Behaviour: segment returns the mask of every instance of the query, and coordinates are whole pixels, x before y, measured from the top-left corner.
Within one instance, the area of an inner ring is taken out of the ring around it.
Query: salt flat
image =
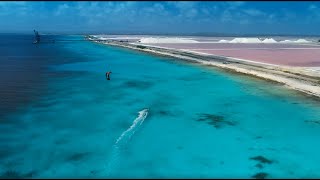
[[[207,54],[235,58],[244,59],[252,61],[276,65],[280,65],[296,67],[320,67],[320,45],[317,41],[317,37],[309,38],[303,38],[295,37],[297,38],[287,37],[260,38],[254,37],[247,38],[229,37],[206,37],[184,36],[179,37],[177,36],[167,36],[133,35],[101,35],[96,37],[98,37],[104,40],[125,40],[130,43],[136,43],[149,46],[160,47],[193,52],[196,53],[203,53]]]

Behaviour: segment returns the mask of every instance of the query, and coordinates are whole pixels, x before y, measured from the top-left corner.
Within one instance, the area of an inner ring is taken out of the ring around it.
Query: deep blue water
[[[267,173],[268,178],[311,178],[320,177],[319,155],[320,145],[318,138],[320,134],[320,102],[291,90],[286,89],[280,85],[237,74],[226,72],[215,68],[188,63],[171,58],[159,57],[129,50],[84,41],[62,42],[35,45],[31,44],[33,36],[19,35],[6,36],[2,35],[0,43],[0,93],[1,99],[0,108],[0,171],[1,177],[66,178],[130,177],[155,178],[249,178],[260,173]],[[49,38],[62,39],[84,39],[79,36],[57,36]],[[108,69],[112,71],[111,80],[107,81],[104,74]]]

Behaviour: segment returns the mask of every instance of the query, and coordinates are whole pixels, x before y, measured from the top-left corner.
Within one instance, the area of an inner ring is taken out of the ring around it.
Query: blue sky
[[[138,1],[114,1],[96,2],[92,1],[40,2],[6,2],[2,1],[0,4],[0,32],[31,32],[35,29],[45,33],[56,32],[81,33],[97,32],[114,33],[198,33],[202,32],[207,33],[215,33],[282,34],[315,34],[320,35],[320,2],[313,1],[307,2],[267,2],[215,1],[217,2],[202,1],[158,1],[154,2]]]

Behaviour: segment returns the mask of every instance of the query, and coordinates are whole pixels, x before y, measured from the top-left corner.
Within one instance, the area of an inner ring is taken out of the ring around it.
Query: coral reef
[[[220,128],[224,125],[227,125],[232,126],[236,125],[236,123],[232,121],[225,120],[225,117],[224,116],[212,114],[208,114],[204,113],[205,114],[199,114],[200,118],[196,120],[199,121],[205,121],[209,124],[215,127],[216,128]]]

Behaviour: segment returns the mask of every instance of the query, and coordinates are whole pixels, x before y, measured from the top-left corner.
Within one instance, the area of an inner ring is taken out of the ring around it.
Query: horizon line
[[[40,31],[40,35],[91,35],[156,35],[177,36],[215,36],[217,37],[222,36],[226,37],[231,36],[229,37],[236,36],[320,36],[320,34],[301,34],[297,33],[295,34],[291,33],[285,34],[287,33],[226,33],[206,32],[185,33],[164,33],[158,32],[160,33],[134,32],[124,32],[120,33],[110,32],[63,32],[50,32],[44,31],[41,33]],[[28,32],[24,31],[22,32],[0,32],[0,34],[24,34],[26,35],[31,34],[29,35],[34,34],[33,31]]]

